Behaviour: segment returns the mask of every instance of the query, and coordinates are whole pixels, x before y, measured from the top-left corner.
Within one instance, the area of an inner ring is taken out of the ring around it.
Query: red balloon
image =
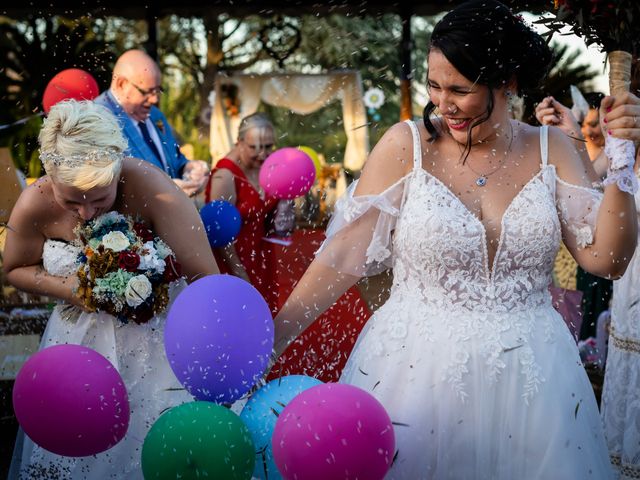
[[[42,103],[45,113],[48,114],[51,108],[57,103],[63,100],[69,99],[82,100],[94,100],[99,94],[99,89],[98,84],[94,77],[89,73],[83,70],[75,68],[71,68],[62,71],[55,75],[49,82],[45,90]]]

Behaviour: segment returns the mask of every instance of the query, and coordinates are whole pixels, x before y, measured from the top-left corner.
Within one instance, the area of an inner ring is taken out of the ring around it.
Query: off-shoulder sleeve
[[[574,185],[557,178],[556,185],[556,202],[562,228],[563,237],[566,243],[572,242],[580,248],[583,248],[593,243],[595,231],[597,215],[603,196],[601,192],[595,189]]]
[[[316,259],[342,273],[360,277],[378,274],[391,266],[393,257],[392,235],[399,215],[407,177],[405,176],[379,194],[354,196],[357,185],[357,181],[352,184],[336,203],[333,215],[326,231],[327,238],[316,253]]]

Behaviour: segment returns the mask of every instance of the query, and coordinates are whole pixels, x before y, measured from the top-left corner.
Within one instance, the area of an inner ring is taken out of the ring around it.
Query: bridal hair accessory
[[[52,166],[55,167],[66,166],[70,168],[75,168],[87,164],[91,164],[96,162],[99,160],[109,160],[113,162],[121,161],[124,157],[123,153],[115,149],[98,149],[94,150],[91,150],[86,153],[66,156],[53,152],[42,152],[41,150],[39,157],[45,169]]]

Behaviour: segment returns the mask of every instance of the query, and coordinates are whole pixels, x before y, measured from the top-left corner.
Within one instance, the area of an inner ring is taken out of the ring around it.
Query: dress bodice
[[[42,260],[45,271],[51,275],[58,276],[67,276],[75,273],[78,267],[77,263],[77,259],[80,252],[80,248],[67,242],[51,239],[47,239],[44,244],[42,256]]]
[[[538,306],[548,299],[547,288],[551,280],[552,267],[561,237],[561,230],[555,203],[555,168],[545,164],[514,198],[503,215],[498,246],[493,262],[490,266],[485,227],[444,184],[421,168],[414,169],[406,187],[406,198],[394,233],[394,287],[422,293],[425,300],[441,308],[499,312],[521,310]]]

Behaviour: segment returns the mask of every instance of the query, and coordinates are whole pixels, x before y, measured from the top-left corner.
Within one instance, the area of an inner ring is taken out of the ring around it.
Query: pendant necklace
[[[467,165],[472,172],[477,175],[477,179],[475,180],[475,184],[479,187],[484,187],[487,183],[488,177],[500,169],[504,163],[511,149],[514,135],[513,132],[513,126],[509,122],[511,133],[511,135],[507,150],[505,152],[504,156],[495,168],[489,172],[485,173],[481,173],[476,171],[471,165],[471,163],[467,160]],[[470,160],[470,158],[467,159]]]

